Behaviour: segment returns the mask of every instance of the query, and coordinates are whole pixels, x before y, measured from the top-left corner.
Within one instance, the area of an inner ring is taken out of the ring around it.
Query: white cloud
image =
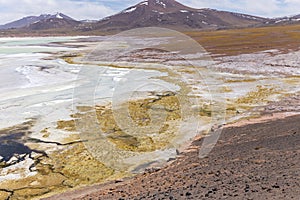
[[[104,17],[116,13],[113,9],[98,2],[84,1],[59,0],[8,0],[10,1],[4,0],[0,0],[0,25],[29,15],[38,15],[46,13],[53,14],[51,13],[61,12],[74,18],[79,20],[84,19],[100,19]]]
[[[202,8],[206,7],[207,8],[215,8],[215,9],[231,11],[238,12],[255,15],[266,17],[278,17],[282,16],[295,14],[299,14],[300,10],[299,11],[300,5],[300,0],[243,0],[213,0],[215,1],[207,0],[178,0],[182,3],[188,5],[192,7]]]

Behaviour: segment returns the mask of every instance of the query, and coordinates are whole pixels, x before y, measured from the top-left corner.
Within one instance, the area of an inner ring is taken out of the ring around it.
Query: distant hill
[[[270,19],[266,22],[264,23],[267,25],[281,25],[296,24],[300,24],[300,13],[299,15],[289,16],[282,17],[278,18]]]
[[[49,14],[42,14],[39,16],[31,16],[25,17],[21,19],[4,25],[0,25],[0,29],[11,29],[24,28],[36,30],[54,28],[59,28],[67,26],[75,26],[79,24],[79,22],[68,16],[61,13],[57,13],[53,15]]]
[[[75,20],[61,13],[59,13],[55,15],[52,15],[52,17],[38,21],[29,25],[30,26],[24,27],[30,30],[40,30],[55,29],[59,29],[63,28],[65,29],[67,28],[71,30],[75,27],[81,23],[81,22]]]

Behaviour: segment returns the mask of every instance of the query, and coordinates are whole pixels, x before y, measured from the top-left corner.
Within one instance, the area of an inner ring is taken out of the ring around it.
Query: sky
[[[53,14],[57,12],[63,13],[78,20],[90,19],[97,20],[116,13],[130,6],[132,6],[144,0],[0,0],[0,24],[4,24],[21,18],[27,16],[45,14]],[[212,8],[220,10],[231,11],[265,17],[277,17],[298,14],[300,14],[300,0],[177,0],[181,3],[194,8]]]

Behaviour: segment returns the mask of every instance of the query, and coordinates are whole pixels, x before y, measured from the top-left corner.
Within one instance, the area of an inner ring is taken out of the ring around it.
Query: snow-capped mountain
[[[186,6],[174,0],[144,0],[133,6],[129,7],[114,15],[110,16],[98,21],[88,20],[77,21],[61,13],[57,13],[53,15],[49,14],[45,14],[38,16],[33,16],[25,17],[19,20],[0,26],[0,29],[22,29],[22,31],[17,30],[13,32],[23,33],[26,32],[31,33],[32,31],[37,32],[40,30],[50,30],[55,33],[56,29],[62,29],[65,34],[72,31],[81,32],[97,31],[102,32],[111,32],[127,30],[134,28],[155,26],[175,29],[179,30],[220,29],[247,27],[257,27],[273,25],[297,24],[300,23],[300,15],[270,19],[244,14],[217,10],[208,8],[202,9],[197,9]]]
[[[253,25],[264,22],[266,19],[264,18],[248,15],[236,13],[221,11],[210,9],[196,9],[188,7],[174,0],[145,0],[122,11],[115,15],[105,18],[97,23],[93,27],[94,29],[109,30],[123,30],[140,27],[159,26],[183,29],[187,28],[200,29],[207,28],[205,29],[213,28],[211,29],[234,27],[243,27]]]
[[[72,21],[76,22],[77,21],[68,16],[61,13],[57,13],[55,14],[42,14],[39,16],[31,16],[25,17],[21,19],[8,23],[4,25],[0,25],[0,29],[12,29],[30,27],[31,25],[43,23],[49,20],[61,20]]]
[[[265,24],[273,25],[277,25],[292,24],[299,23],[300,25],[300,14],[298,15],[286,16],[284,17],[276,18],[268,20]]]
[[[58,13],[54,15],[51,15],[51,17],[44,19],[38,21],[31,24],[24,28],[31,30],[40,30],[55,29],[59,29],[63,28],[64,29],[68,29],[72,30],[72,29],[77,26],[82,22],[77,21],[72,18],[61,13]]]

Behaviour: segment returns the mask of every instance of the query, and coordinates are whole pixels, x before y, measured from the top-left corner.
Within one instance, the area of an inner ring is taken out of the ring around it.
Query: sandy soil
[[[117,181],[102,185],[88,187],[78,191],[61,194],[47,199],[102,199],[211,199],[298,199],[300,196],[300,145],[300,123],[299,125],[300,115],[286,116],[283,113],[274,115],[279,119],[273,120],[276,118],[262,117],[263,121],[255,121],[255,123],[246,123],[224,128],[222,135],[214,149],[206,158],[200,159],[198,156],[198,151],[203,139],[194,140],[191,150],[183,153],[176,160],[169,163],[169,165],[161,169],[151,169],[131,179]]]
[[[277,121],[284,118],[292,116],[299,115],[299,112],[287,112],[281,113],[282,112],[278,113],[272,113],[268,115],[264,115],[258,118],[251,118],[243,120],[230,124],[225,125],[223,128],[234,127],[239,127],[252,124],[262,123],[272,121]]]

